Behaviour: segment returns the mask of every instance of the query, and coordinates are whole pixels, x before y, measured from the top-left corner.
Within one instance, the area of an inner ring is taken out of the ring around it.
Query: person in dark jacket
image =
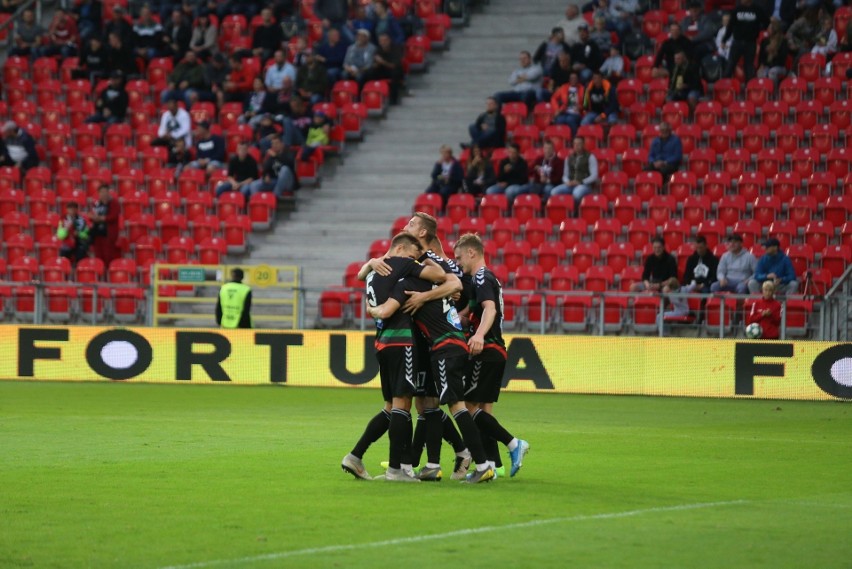
[[[444,144],[440,149],[441,159],[435,163],[431,175],[432,182],[426,190],[426,193],[437,193],[441,195],[445,207],[450,195],[458,193],[462,186],[464,175],[462,167],[460,163],[453,155],[452,148]]]
[[[651,146],[648,157],[648,163],[645,168],[646,170],[659,172],[666,178],[679,169],[683,156],[681,139],[673,134],[669,124],[665,122],[661,122],[659,126],[660,136],[653,140]]]
[[[194,138],[195,152],[196,159],[187,166],[187,167],[205,169],[209,175],[215,170],[225,167],[225,157],[226,151],[224,138],[219,135],[215,135],[210,132],[210,123],[205,120],[198,123]]]
[[[478,196],[484,194],[487,189],[496,183],[496,176],[490,160],[484,155],[479,145],[475,144],[470,149],[470,153],[465,180],[465,189],[468,193]]]
[[[674,64],[669,73],[669,83],[668,100],[673,101],[687,101],[693,109],[702,94],[703,90],[698,67],[689,59],[685,52],[677,51],[674,57]]]
[[[687,260],[682,282],[684,286],[684,292],[705,293],[709,293],[711,284],[716,281],[716,273],[719,260],[708,247],[705,236],[700,235],[695,238],[695,250]]]
[[[685,53],[687,57],[691,57],[693,52],[693,42],[683,34],[680,25],[675,23],[670,26],[669,31],[669,37],[661,44],[654,61],[654,66],[653,73],[655,77],[665,77],[674,66],[674,61],[675,53],[681,51]]]
[[[114,71],[110,77],[109,85],[102,90],[95,103],[96,112],[85,121],[88,123],[101,123],[116,124],[125,121],[127,111],[129,104],[129,98],[124,83],[124,74],[120,71]]]
[[[192,35],[192,28],[188,20],[184,17],[183,12],[179,9],[174,9],[171,13],[169,21],[166,25],[162,36],[163,46],[161,51],[177,60],[181,60],[189,48]]]
[[[564,30],[560,27],[556,27],[551,30],[550,38],[542,42],[533,54],[533,62],[539,64],[542,68],[546,76],[549,76],[550,70],[557,61],[560,53],[568,53],[570,48],[564,40]]]
[[[664,283],[672,278],[677,278],[677,262],[673,255],[666,251],[664,240],[660,237],[653,237],[652,242],[653,252],[646,257],[642,277],[642,281],[633,283],[630,288],[630,292],[660,292]]]
[[[264,8],[261,12],[262,23],[254,30],[252,41],[252,50],[255,56],[260,58],[264,62],[270,59],[276,50],[280,49],[283,38],[283,33],[281,28],[274,19],[272,10],[268,8]]]
[[[490,148],[501,147],[505,144],[506,132],[506,121],[500,112],[498,103],[494,97],[488,97],[486,104],[486,111],[478,116],[475,122],[469,126],[468,130],[471,138],[471,144],[479,145],[482,148]]]
[[[0,141],[0,165],[5,166],[17,166],[23,174],[29,169],[38,165],[39,159],[37,154],[35,142],[32,136],[13,121],[9,121],[4,124],[2,131],[2,141]]]
[[[486,190],[486,194],[505,194],[510,202],[518,195],[523,193],[524,188],[529,182],[529,178],[528,169],[526,161],[520,154],[518,145],[511,143],[506,146],[507,151],[507,155],[500,163],[497,175],[497,183]]]
[[[732,77],[738,63],[741,58],[743,59],[743,67],[745,75],[745,81],[752,79],[755,74],[754,62],[758,36],[768,26],[768,18],[764,10],[759,6],[754,4],[754,0],[742,0],[732,13],[730,23],[723,38],[723,43],[730,41],[730,53],[726,70],[725,77]]]

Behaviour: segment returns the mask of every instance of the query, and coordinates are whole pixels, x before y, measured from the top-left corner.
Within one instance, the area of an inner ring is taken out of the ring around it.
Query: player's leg
[[[388,366],[392,387],[393,405],[389,429],[390,448],[389,453],[389,467],[386,473],[386,479],[392,481],[418,481],[411,472],[410,455],[412,436],[412,426],[410,413],[412,398],[415,391],[415,380],[414,353],[412,345],[398,348],[388,348],[383,351],[393,352],[388,356]]]

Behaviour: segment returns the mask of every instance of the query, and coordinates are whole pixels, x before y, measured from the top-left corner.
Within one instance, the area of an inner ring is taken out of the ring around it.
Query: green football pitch
[[[306,567],[550,567],[631,568],[852,567],[852,407],[841,403],[518,394],[504,394],[497,408],[500,420],[533,447],[518,476],[472,487],[446,478],[440,483],[402,484],[356,481],[338,466],[380,404],[375,390],[135,384],[65,384],[0,382],[0,567],[239,568]],[[365,455],[365,463],[375,476],[388,451],[385,437]],[[444,448],[445,474],[452,468],[452,451]]]

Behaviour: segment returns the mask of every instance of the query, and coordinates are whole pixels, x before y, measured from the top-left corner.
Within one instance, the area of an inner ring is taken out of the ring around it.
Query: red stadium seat
[[[565,220],[560,224],[559,231],[559,240],[566,248],[572,248],[583,239],[586,234],[587,224],[586,220],[581,218],[570,218]]]
[[[642,172],[648,160],[648,152],[643,149],[637,148],[626,150],[622,155],[622,169],[629,178],[634,178],[641,172]]]
[[[714,169],[717,157],[716,153],[712,150],[708,148],[698,148],[691,153],[687,158],[688,162],[688,169],[698,178],[703,178]]]
[[[613,204],[613,217],[625,226],[638,217],[642,209],[642,199],[636,195],[632,194],[618,196]]]
[[[834,225],[839,227],[845,224],[852,216],[852,196],[846,195],[829,196],[824,206],[823,213],[823,219],[830,222]],[[5,218],[4,220],[4,231],[5,229]]]
[[[807,223],[804,228],[804,243],[812,247],[814,251],[821,251],[827,247],[834,237],[835,229],[833,224],[828,221],[819,220]]]
[[[682,218],[692,226],[696,226],[706,219],[712,207],[710,198],[707,196],[688,196],[682,200]]]
[[[794,222],[787,220],[776,220],[769,226],[767,235],[778,239],[782,247],[786,249],[793,241],[797,237],[798,229]]]
[[[565,245],[560,242],[555,242],[545,241],[537,248],[537,256],[538,264],[546,273],[550,273],[556,269],[561,262],[565,259],[566,251]]]
[[[815,256],[813,248],[807,244],[791,244],[786,248],[786,253],[790,260],[797,275],[803,275],[814,263]]]
[[[748,202],[753,201],[766,189],[766,177],[760,172],[744,172],[739,178],[737,184],[737,193],[744,198]]]
[[[723,114],[723,109],[722,105],[715,101],[702,101],[696,105],[694,113],[694,123],[704,131],[708,131],[715,125],[721,121]]]
[[[846,268],[852,261],[852,248],[848,245],[828,245],[822,250],[821,259],[822,268],[828,271],[833,278],[839,278],[845,272]]]
[[[761,107],[761,122],[772,130],[776,129],[784,123],[789,113],[789,104],[783,101],[770,101]]]

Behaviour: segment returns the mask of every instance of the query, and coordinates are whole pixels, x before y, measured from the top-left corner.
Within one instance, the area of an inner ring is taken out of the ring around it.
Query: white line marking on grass
[[[407,544],[500,531],[528,528],[549,524],[626,518],[648,514],[684,511],[749,503],[747,500],[726,501],[687,504],[649,508],[616,512],[544,519],[494,526],[487,526],[457,530],[443,533],[399,538],[356,544],[335,545],[286,551],[233,559],[222,559],[163,567],[159,569],[199,569],[224,565],[240,565],[253,562],[270,561],[299,556],[323,553],[329,553]]]

